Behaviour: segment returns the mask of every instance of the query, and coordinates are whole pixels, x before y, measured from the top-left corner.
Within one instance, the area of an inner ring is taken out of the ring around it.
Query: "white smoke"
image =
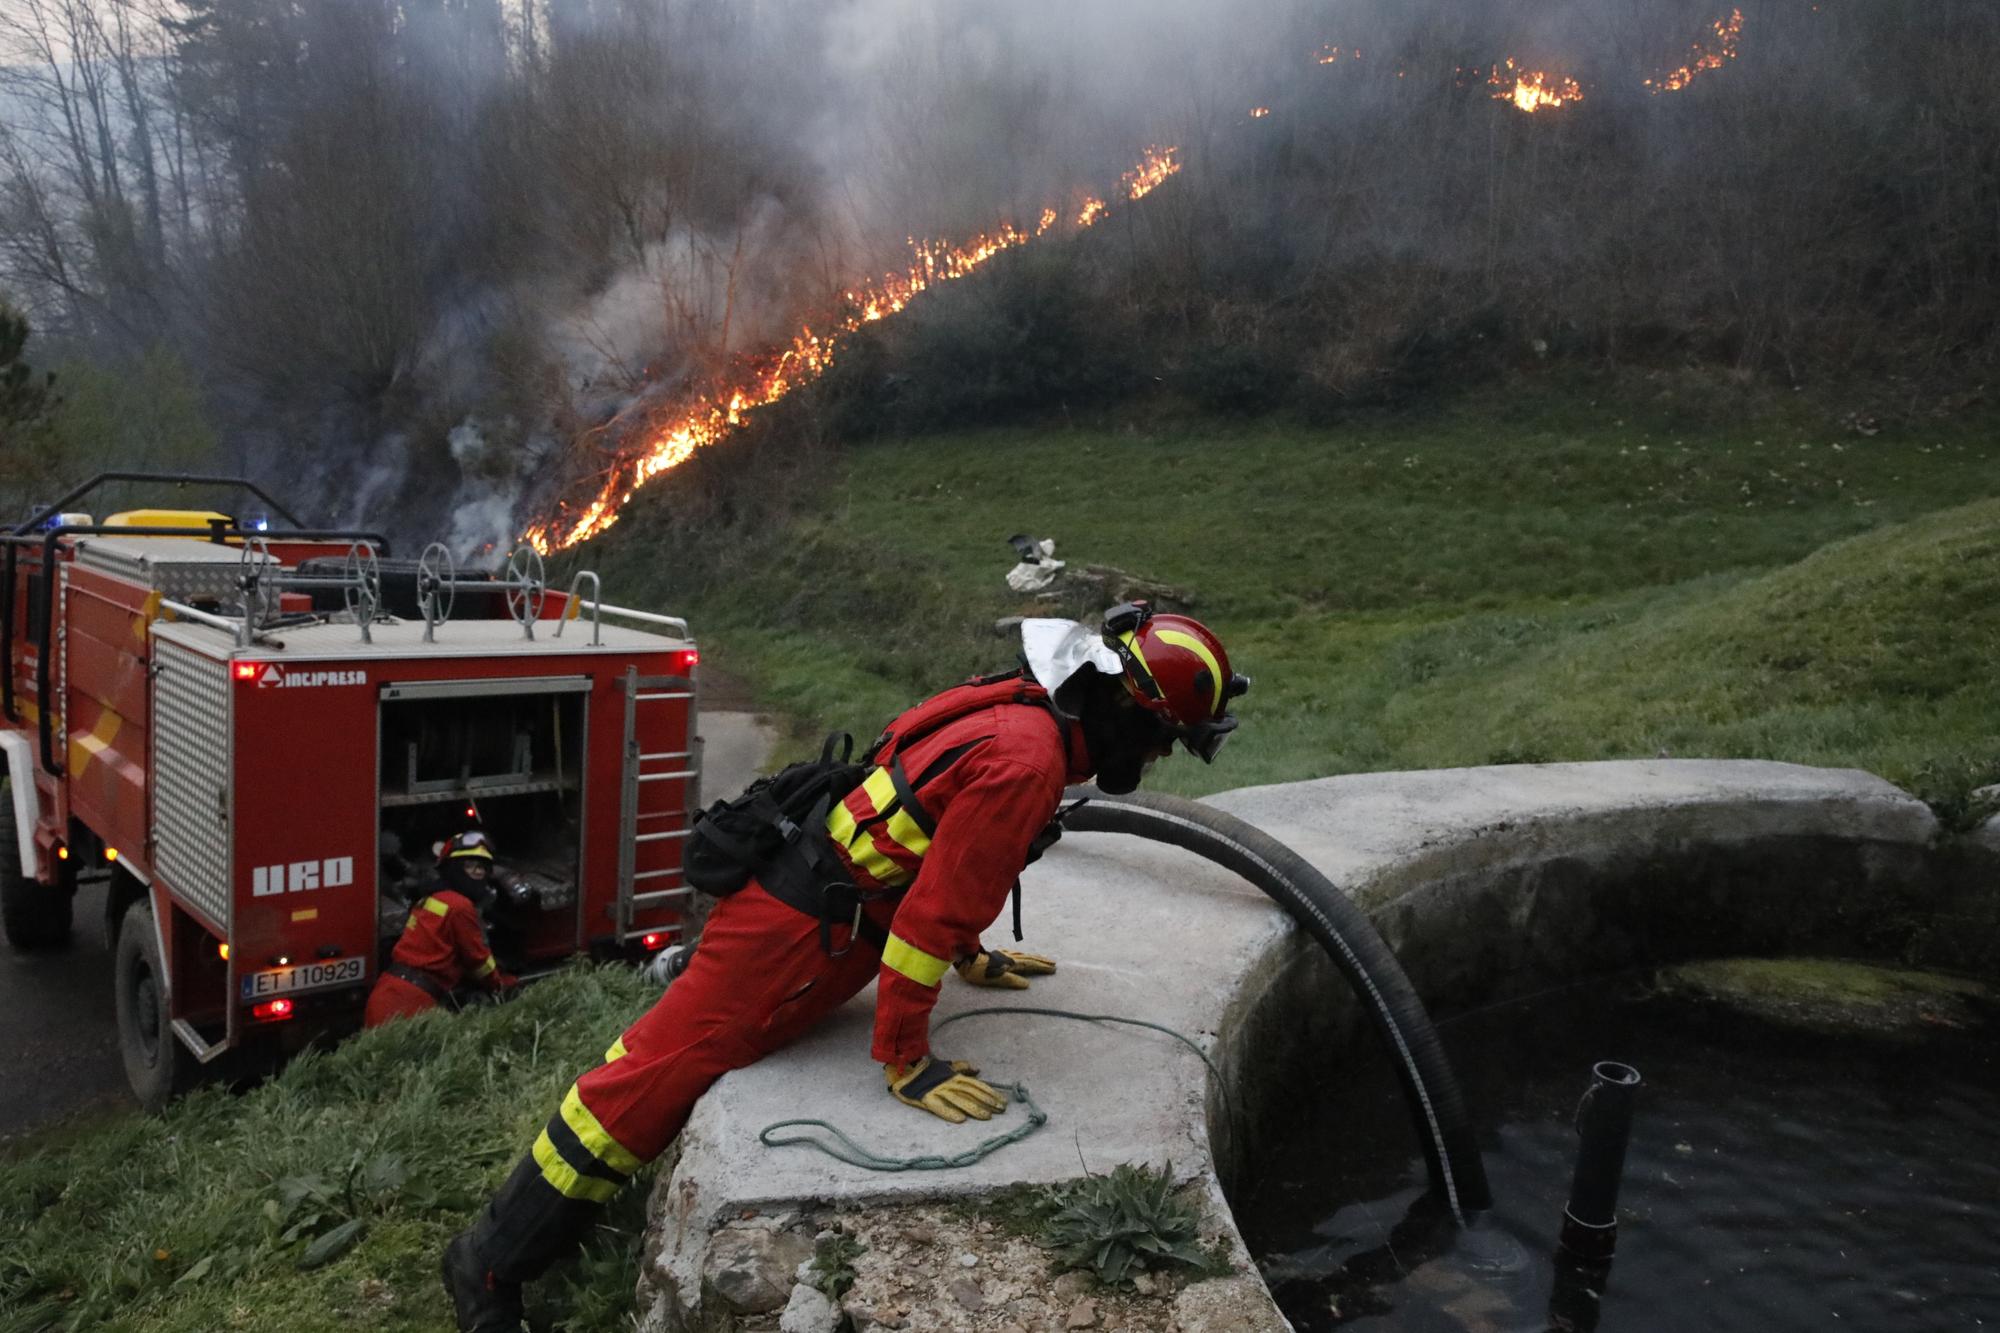
[[[512,548],[518,529],[517,510],[521,502],[522,481],[495,448],[485,428],[474,418],[466,418],[447,433],[447,445],[453,459],[459,464],[463,480],[451,507],[449,530],[443,540],[461,564],[486,565]]]

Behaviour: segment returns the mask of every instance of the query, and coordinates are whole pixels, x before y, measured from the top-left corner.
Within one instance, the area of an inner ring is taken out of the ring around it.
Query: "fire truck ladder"
[[[638,868],[643,850],[663,844],[686,842],[699,802],[698,740],[693,736],[695,688],[690,676],[640,677],[632,667],[625,674],[624,766],[619,847],[619,874],[616,916],[618,940],[621,944],[646,932],[633,927],[637,913],[689,899],[693,891],[686,887],[641,889],[645,883],[681,877],[681,856],[672,857],[672,864]],[[660,734],[661,728],[641,725],[658,709],[684,707],[689,715],[687,750],[646,752],[642,747],[642,737]]]

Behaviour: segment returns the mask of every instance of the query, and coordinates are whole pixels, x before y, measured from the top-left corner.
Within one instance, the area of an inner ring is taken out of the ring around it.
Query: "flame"
[[[1489,85],[1499,90],[1492,94],[1495,100],[1510,101],[1522,111],[1532,113],[1544,107],[1554,108],[1584,100],[1577,80],[1540,71],[1523,70],[1512,58],[1506,58],[1503,66],[1495,66],[1487,81]]]
[[[1268,117],[1271,113],[1271,109],[1265,105],[1252,108],[1249,114],[1252,119],[1262,119]]]
[[[1324,65],[1336,63],[1341,57],[1341,48],[1324,44],[1316,54],[1317,63]]]
[[[1729,19],[1716,21],[1712,26],[1718,42],[1718,50],[1706,51],[1701,43],[1693,44],[1690,62],[1658,79],[1646,79],[1644,84],[1654,95],[1682,90],[1701,73],[1719,68],[1728,61],[1736,58],[1743,25],[1743,13],[1740,8],[1733,10]]]
[[[913,262],[873,285],[843,292],[844,308],[820,333],[805,325],[789,344],[748,363],[743,383],[699,394],[648,430],[643,446],[615,461],[594,500],[576,512],[565,512],[528,528],[523,538],[545,555],[601,533],[617,521],[623,506],[641,486],[741,427],[748,415],[826,373],[844,336],[903,310],[913,298],[930,288],[969,275],[998,254],[1026,244],[1055,225],[1058,211],[1045,207],[1032,234],[1009,222],[958,245],[910,238]],[[1125,199],[1139,200],[1182,169],[1174,147],[1153,147],[1121,179]],[[1109,212],[1107,203],[1092,196],[1075,218],[1078,228],[1091,226]]]

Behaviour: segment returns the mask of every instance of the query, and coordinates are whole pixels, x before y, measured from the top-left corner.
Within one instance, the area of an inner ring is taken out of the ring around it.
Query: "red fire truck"
[[[123,1062],[141,1104],[155,1108],[200,1078],[355,1028],[384,955],[431,876],[435,843],[468,827],[487,830],[500,854],[492,943],[503,967],[529,977],[574,954],[639,957],[678,938],[682,924],[681,846],[700,800],[695,645],[683,620],[607,605],[590,570],[551,591],[538,554],[522,546],[499,572],[467,574],[435,543],[416,561],[394,560],[380,534],[305,528],[254,484],[238,479],[110,472],[0,535],[5,560],[0,585],[0,902],[10,943],[29,950],[67,941],[78,882],[104,878]],[[81,509],[109,484],[233,486],[265,513],[133,508],[98,519]]]

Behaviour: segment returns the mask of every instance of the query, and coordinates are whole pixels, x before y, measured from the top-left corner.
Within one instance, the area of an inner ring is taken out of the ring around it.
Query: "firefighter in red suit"
[[[414,904],[403,932],[393,949],[389,967],[379,976],[369,996],[363,1023],[368,1027],[435,1008],[467,981],[498,993],[516,986],[516,978],[498,969],[480,919],[480,907],[491,898],[492,851],[484,834],[473,830],[453,837],[440,850],[439,878],[442,884]]]
[[[805,1032],[869,983],[879,982],[872,1051],[894,1100],[956,1122],[987,1119],[1007,1103],[971,1066],[931,1052],[928,1019],[948,969],[974,984],[1015,988],[1056,968],[1047,958],[984,948],[979,936],[1004,907],[1024,865],[1052,836],[1064,786],[1093,776],[1106,792],[1126,793],[1176,741],[1210,761],[1235,725],[1227,706],[1250,682],[1232,673],[1220,640],[1198,622],[1131,602],[1108,613],[1102,626],[1033,619],[1022,627],[1026,671],[949,690],[897,718],[871,755],[874,768],[825,818],[825,842],[856,890],[836,911],[814,910],[770,871],[718,902],[686,969],[654,1006],[611,1044],[602,1063],[579,1077],[499,1193],[444,1252],[443,1275],[463,1331],[513,1333],[521,1327],[521,1285],[576,1248],[615,1191],[677,1136],[700,1097],[724,1072],[749,1065]]]

